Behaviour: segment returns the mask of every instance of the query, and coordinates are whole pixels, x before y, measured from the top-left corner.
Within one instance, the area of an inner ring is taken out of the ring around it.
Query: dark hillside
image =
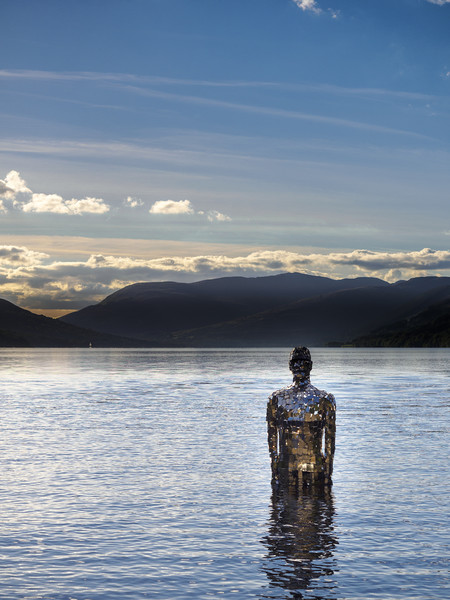
[[[313,297],[279,308],[223,323],[188,331],[175,332],[171,337],[175,342],[184,345],[202,346],[209,347],[218,345],[231,346],[290,346],[299,344],[321,346],[333,342],[352,339],[387,323],[411,316],[434,302],[436,298],[449,297],[450,293],[449,279],[429,277],[391,285],[352,289]]]
[[[60,318],[63,322],[107,333],[149,340],[170,339],[171,332],[200,328],[248,317],[257,313],[284,306],[303,299],[340,290],[362,287],[383,287],[390,286],[386,282],[372,278],[364,278],[337,280],[294,273],[258,278],[230,277],[203,281],[190,284],[184,284],[172,282],[154,283],[141,283],[128,286],[112,294],[96,305],[90,306]]]
[[[122,338],[82,329],[41,315],[37,315],[21,308],[5,300],[0,299],[0,346],[15,347],[88,347],[91,342],[96,347],[130,347],[144,345],[139,341]]]
[[[353,340],[352,345],[359,347],[450,347],[450,299],[430,306],[430,307],[408,319],[396,322]]]

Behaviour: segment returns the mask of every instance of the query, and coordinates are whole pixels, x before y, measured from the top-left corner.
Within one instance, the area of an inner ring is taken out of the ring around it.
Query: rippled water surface
[[[450,597],[448,570],[448,405],[449,350],[415,350],[313,349],[312,383],[335,394],[338,410],[334,483],[331,494],[305,494],[297,498],[281,493],[272,494],[265,422],[266,398],[271,391],[290,383],[287,350],[0,350],[2,433],[0,440],[1,482],[0,558],[0,599],[99,600],[254,598],[263,599],[441,599]]]

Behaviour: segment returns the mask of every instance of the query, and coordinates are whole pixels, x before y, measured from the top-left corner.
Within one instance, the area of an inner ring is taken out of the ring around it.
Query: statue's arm
[[[335,448],[336,420],[336,413],[334,397],[328,393],[325,404],[325,413],[324,417],[325,423],[325,477],[329,482],[331,479],[333,468],[333,463]]]
[[[272,465],[272,469],[276,468],[278,457],[278,440],[277,415],[277,401],[276,397],[272,395],[269,399],[267,407],[267,416],[268,438],[268,442],[269,450],[271,458]]]

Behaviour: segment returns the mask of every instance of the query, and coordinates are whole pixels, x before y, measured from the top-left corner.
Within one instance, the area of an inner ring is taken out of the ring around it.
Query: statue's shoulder
[[[287,397],[292,395],[292,391],[293,385],[291,385],[284,388],[279,389],[275,391],[269,396],[269,400],[273,400],[283,399]]]
[[[329,403],[333,405],[334,407],[336,406],[335,399],[333,395],[334,394],[329,393],[324,390],[321,390],[312,385],[311,384],[310,389],[312,393],[316,398]]]
[[[335,408],[336,408],[336,403],[334,395],[325,391],[322,391],[324,400],[330,404]]]

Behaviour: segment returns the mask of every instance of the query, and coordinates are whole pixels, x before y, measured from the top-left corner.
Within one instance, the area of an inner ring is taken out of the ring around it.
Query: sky
[[[450,276],[449,188],[450,184],[450,0],[78,0],[1,0],[0,82],[0,297],[36,312],[56,316],[97,302],[119,288],[140,281],[190,281],[237,275],[252,277],[286,272],[299,272],[336,278],[370,276],[392,281],[427,275]]]

